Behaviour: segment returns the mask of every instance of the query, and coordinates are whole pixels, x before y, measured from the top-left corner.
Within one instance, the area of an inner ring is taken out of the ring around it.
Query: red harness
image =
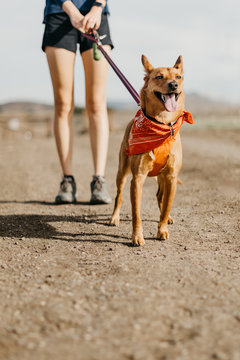
[[[154,165],[153,170],[149,172],[148,176],[156,176],[164,166],[166,163],[171,147],[174,142],[179,131],[184,121],[193,124],[192,114],[188,112],[184,111],[180,117],[171,125],[167,125],[153,121],[146,117],[141,109],[136,113],[133,123],[132,127],[130,132],[128,141],[129,145],[126,151],[127,155],[131,155],[144,153],[153,150],[155,157]]]

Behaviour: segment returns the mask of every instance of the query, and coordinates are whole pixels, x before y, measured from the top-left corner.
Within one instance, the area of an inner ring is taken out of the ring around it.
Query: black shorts
[[[82,36],[80,32],[75,28],[71,24],[69,17],[66,13],[59,13],[55,14],[51,14],[47,15],[46,19],[44,35],[43,34],[42,50],[45,51],[45,47],[48,46],[65,49],[76,53],[78,42],[80,45],[80,53],[81,53],[92,48],[93,42],[90,40]],[[102,18],[100,26],[98,30],[99,36],[106,35],[101,41],[103,45],[109,45],[113,48],[112,40],[111,39],[108,21],[108,14],[102,14]]]

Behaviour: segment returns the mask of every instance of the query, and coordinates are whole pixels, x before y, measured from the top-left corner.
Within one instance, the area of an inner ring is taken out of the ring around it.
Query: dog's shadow
[[[0,237],[4,239],[9,238],[17,240],[26,239],[56,240],[70,242],[82,242],[105,243],[120,244],[125,246],[132,247],[131,236],[124,236],[119,227],[119,235],[113,232],[113,228],[109,223],[110,215],[102,214],[93,215],[71,216],[48,215],[30,214],[32,215],[24,214],[18,215],[0,215]],[[57,223],[64,223],[68,222],[79,226],[78,231],[74,232],[59,231],[56,226]],[[94,224],[107,227],[109,231],[107,229],[98,231],[86,231],[86,226],[84,231],[81,231],[81,225]],[[131,228],[131,219],[126,220],[122,218],[121,222],[127,222]],[[145,238],[145,240],[154,240],[154,238]]]
[[[98,243],[102,243],[106,242],[113,243],[119,243],[125,245],[130,246],[128,237],[114,234],[111,230],[113,228],[108,225],[110,217],[110,215],[102,214],[94,215],[70,216],[48,215],[30,214],[32,215],[24,214],[18,215],[0,215],[0,237],[4,238],[21,239],[48,239],[56,240],[80,242],[88,242],[90,241]],[[65,223],[67,222],[80,227],[75,233],[57,231],[56,223]],[[81,225],[92,224],[103,225],[108,226],[110,231],[90,231],[81,231]]]
[[[110,243],[121,244],[130,247],[132,246],[131,235],[127,236],[124,236],[120,226],[118,231],[119,235],[114,231],[114,227],[109,225],[110,218],[110,214],[98,214],[66,215],[44,215],[38,214],[0,215],[0,237],[4,238],[19,239],[34,239],[57,240],[71,242],[83,242],[106,243]],[[61,206],[54,203],[30,200],[32,201],[0,201],[0,204],[13,203],[32,204]],[[71,223],[75,226],[76,232],[61,231],[56,223]],[[121,219],[121,223],[124,223],[131,228],[131,219],[126,215],[122,214]],[[90,225],[96,224],[100,226],[93,230],[85,226],[89,224]],[[90,205],[90,202],[78,202],[77,205]],[[146,219],[142,221],[148,221],[155,222],[155,220]],[[153,238],[144,238],[147,240],[153,240]],[[101,205],[96,207],[100,209]],[[104,225],[105,229],[101,229]]]

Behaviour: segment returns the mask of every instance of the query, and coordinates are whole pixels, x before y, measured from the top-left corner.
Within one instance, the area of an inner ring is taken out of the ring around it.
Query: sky
[[[111,14],[109,20],[113,42],[115,47],[111,54],[113,60],[138,92],[142,88],[144,72],[141,62],[141,54],[146,55],[153,66],[173,66],[180,53],[183,57],[185,80],[185,92],[190,93],[197,93],[210,98],[240,104],[240,0],[203,0],[199,1],[187,0],[173,0],[169,1],[153,0],[144,1],[134,0],[108,0]],[[1,46],[0,67],[0,104],[11,101],[33,101],[51,104],[53,100],[52,88],[45,54],[41,50],[42,37],[44,29],[43,21],[44,0],[14,0],[12,1],[1,1],[0,42]],[[133,102],[131,96],[111,68],[108,75],[107,92],[107,102]],[[75,67],[75,104],[83,106],[85,101],[84,91],[84,76],[81,59],[78,52]]]

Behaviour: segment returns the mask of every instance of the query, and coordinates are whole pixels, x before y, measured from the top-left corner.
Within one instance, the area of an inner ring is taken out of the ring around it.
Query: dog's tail
[[[180,178],[177,179],[177,184],[182,185],[184,185]]]

